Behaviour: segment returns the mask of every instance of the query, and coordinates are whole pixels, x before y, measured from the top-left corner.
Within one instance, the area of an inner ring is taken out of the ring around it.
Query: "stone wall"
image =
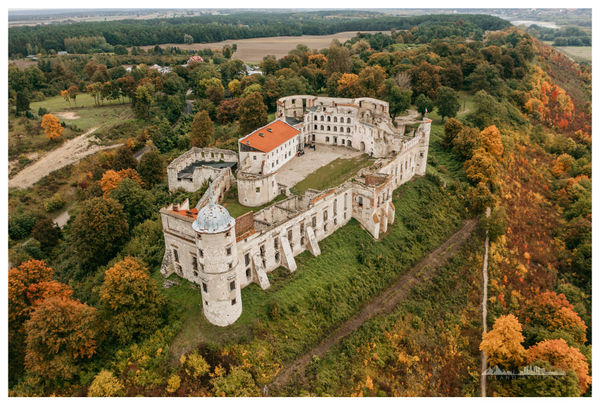
[[[279,193],[279,186],[276,180],[276,173],[273,173],[262,175],[238,172],[237,184],[238,196],[238,200],[243,206],[255,207],[263,205],[273,200]]]
[[[175,159],[167,166],[167,171],[169,190],[173,191],[181,187],[188,192],[192,192],[198,189],[207,180],[216,174],[215,170],[219,169],[204,167],[213,170],[200,170],[194,172],[194,176],[192,181],[185,179],[178,179],[179,172],[193,163],[198,162],[225,162],[238,163],[238,156],[236,152],[228,150],[215,148],[201,148],[193,147]]]

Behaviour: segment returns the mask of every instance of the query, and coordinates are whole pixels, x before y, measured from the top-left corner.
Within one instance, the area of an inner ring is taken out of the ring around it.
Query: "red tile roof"
[[[300,131],[281,120],[276,120],[263,127],[258,129],[241,139],[240,142],[265,153],[267,153],[271,151],[287,141],[300,133]]]
[[[198,213],[198,209],[194,208],[190,209],[192,210],[180,210],[172,209],[171,211],[174,213],[194,219],[197,217]]]

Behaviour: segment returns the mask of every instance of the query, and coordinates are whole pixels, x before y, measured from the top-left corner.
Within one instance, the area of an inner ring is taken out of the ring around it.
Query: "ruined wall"
[[[279,193],[279,187],[276,180],[276,174],[274,173],[263,175],[258,175],[243,173],[239,172],[237,180],[238,200],[242,205],[250,207],[255,207],[263,205],[273,200]]]
[[[190,181],[186,179],[178,179],[178,173],[192,163],[201,161],[212,162],[233,162],[238,163],[238,157],[237,153],[233,151],[215,148],[202,148],[192,147],[192,148],[173,160],[167,167],[167,173],[169,189],[171,191],[181,188],[189,192],[197,190],[210,175],[208,172],[198,172],[198,179],[194,179]],[[202,178],[203,175],[207,178]]]
[[[212,180],[212,188],[215,201],[220,202],[223,200],[225,194],[231,187],[234,184],[235,180],[230,168],[225,168],[223,169],[219,169],[218,175]],[[209,190],[207,189],[196,205],[196,208],[199,209],[208,203],[209,199]]]

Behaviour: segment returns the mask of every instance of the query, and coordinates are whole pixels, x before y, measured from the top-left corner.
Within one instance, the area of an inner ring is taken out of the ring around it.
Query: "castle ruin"
[[[204,313],[209,322],[222,327],[234,323],[242,312],[241,289],[253,282],[266,290],[270,285],[268,273],[282,266],[293,272],[298,269],[294,257],[307,249],[315,256],[321,253],[319,242],[354,218],[377,240],[396,217],[391,195],[395,189],[415,176],[425,175],[431,120],[400,117],[394,121],[389,117],[389,103],[370,98],[346,99],[302,95],[278,99],[276,120],[240,139],[238,143],[239,153],[213,148],[193,148],[172,162],[168,168],[169,188],[196,191],[207,180],[212,184],[195,207],[190,208],[188,200],[179,205],[172,204],[160,210],[165,241],[165,252],[161,272],[166,278],[174,273],[200,286]],[[292,195],[261,210],[232,218],[220,203],[231,186],[237,185],[239,203],[250,207],[261,206],[275,199],[286,187],[277,183],[277,170],[315,143],[359,150],[378,159],[372,166],[361,170],[351,179],[338,186],[321,191],[310,189],[303,195]]]

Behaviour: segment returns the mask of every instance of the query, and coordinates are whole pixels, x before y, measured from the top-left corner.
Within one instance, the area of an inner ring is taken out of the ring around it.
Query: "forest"
[[[190,36],[193,43],[207,43],[233,39],[254,38],[276,36],[322,35],[346,31],[404,30],[417,26],[436,26],[434,34],[454,35],[448,29],[463,31],[466,27],[471,31],[477,30],[481,35],[486,30],[504,29],[511,24],[499,18],[485,15],[442,15],[401,17],[387,16],[381,13],[350,11],[319,11],[298,13],[267,13],[249,12],[224,15],[215,15],[154,19],[93,22],[13,27],[9,29],[9,58],[40,53],[44,54],[61,51],[74,52],[67,44],[69,38],[103,38],[108,46],[137,46],[173,43],[184,43],[184,36]],[[77,49],[77,53],[89,53],[113,50],[99,48],[92,43],[84,49]],[[422,37],[424,43],[434,37]]]
[[[9,66],[9,157],[20,169],[28,164],[31,153],[55,150],[93,125],[101,145],[116,145],[49,174],[30,187],[9,189],[9,387],[11,396],[244,396],[277,395],[398,396],[479,396],[481,350],[487,353],[490,366],[514,371],[533,365],[561,374],[551,378],[488,379],[487,396],[590,396],[591,387],[591,66],[575,62],[527,33],[489,16],[424,16],[406,20],[389,18],[390,34],[361,34],[343,44],[335,41],[322,50],[299,46],[281,59],[266,55],[260,66],[262,74],[249,75],[231,47],[203,53],[203,61],[186,64],[189,55],[179,52],[110,52],[61,56],[43,55],[34,67]],[[322,242],[322,255],[299,254],[294,275],[281,268],[270,274],[272,287],[265,291],[254,285],[243,289],[244,314],[226,330],[209,324],[202,317],[200,290],[183,280],[166,289],[159,271],[165,249],[158,209],[189,197],[194,205],[202,194],[167,190],[166,164],[193,145],[237,149],[237,139],[272,119],[277,98],[293,94],[313,94],[346,97],[375,97],[388,101],[394,117],[412,108],[433,119],[427,175],[402,185],[393,195],[397,220],[382,240],[376,242],[354,221]],[[320,342],[455,231],[466,218],[478,218],[478,230],[430,282],[419,285],[392,313],[368,321],[323,357],[314,357],[304,372],[290,384],[265,391],[284,366]],[[155,22],[151,20],[118,39],[122,22],[114,22],[114,38],[93,23],[10,29],[13,53],[25,54],[27,44],[38,49],[63,49],[65,37],[103,36],[108,44],[141,45]],[[486,231],[490,239],[488,332],[484,334],[481,316],[481,268]],[[320,29],[356,30],[360,20],[336,21]],[[157,32],[196,35],[180,24],[164,24]],[[250,22],[257,15],[217,16],[219,23]],[[52,220],[67,207],[71,217],[61,229]],[[294,29],[303,34],[312,24],[311,16]],[[82,115],[80,120],[68,120],[58,114],[67,111]],[[155,63],[173,68],[167,74],[148,67]],[[270,27],[268,35],[283,35],[284,27]]]

